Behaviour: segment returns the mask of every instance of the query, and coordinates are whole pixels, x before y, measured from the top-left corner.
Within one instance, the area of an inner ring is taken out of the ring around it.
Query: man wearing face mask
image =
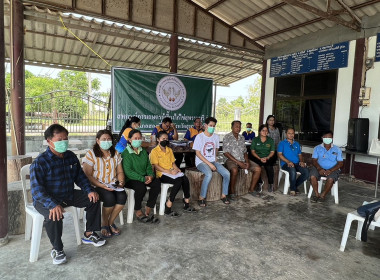
[[[310,181],[312,186],[315,193],[315,196],[312,197],[312,202],[324,202],[326,194],[329,193],[333,185],[339,178],[340,169],[343,165],[342,151],[336,146],[332,145],[333,139],[333,131],[326,131],[322,136],[323,143],[315,147],[313,153],[312,157],[313,161],[313,165],[310,172]],[[318,188],[318,182],[322,176],[327,178],[325,185],[324,191],[319,195]]]
[[[246,126],[246,131],[243,132],[242,135],[245,139],[247,141],[252,141],[253,138],[255,138],[255,133],[256,132],[252,131],[252,123],[247,123]]]
[[[105,240],[99,237],[95,231],[100,231],[101,226],[100,213],[99,196],[95,191],[84,173],[77,157],[73,152],[67,150],[68,146],[68,131],[62,126],[58,124],[53,124],[46,130],[44,134],[49,146],[32,164],[30,168],[30,180],[32,197],[34,206],[39,213],[45,217],[44,224],[46,228],[47,234],[53,247],[51,253],[53,260],[53,264],[61,264],[66,262],[66,256],[63,250],[63,244],[61,239],[63,226],[62,220],[65,207],[72,206],[86,209],[86,230],[82,239],[83,244],[91,244],[97,247],[105,244]],[[83,190],[74,190],[74,183],[82,189]]]
[[[205,121],[205,129],[204,133],[199,134],[195,139],[193,148],[196,152],[196,158],[195,162],[198,170],[205,174],[201,187],[201,190],[199,198],[198,203],[200,207],[206,207],[206,197],[209,184],[212,178],[212,172],[215,171],[219,173],[223,177],[222,192],[221,201],[225,204],[231,204],[227,196],[230,179],[230,174],[228,170],[221,164],[216,161],[216,157],[219,147],[219,139],[218,135],[214,134],[215,128],[217,121],[214,117],[208,117]]]

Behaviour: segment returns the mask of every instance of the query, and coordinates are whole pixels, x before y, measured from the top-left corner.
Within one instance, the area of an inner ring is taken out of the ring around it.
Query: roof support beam
[[[294,26],[293,26],[283,29],[267,34],[261,36],[254,39],[256,41],[258,41],[275,36],[276,35],[283,33],[300,28],[301,27],[318,22],[324,20],[324,18],[320,17],[317,18]],[[355,10],[358,9],[371,5],[375,4],[380,2],[380,0],[369,0],[371,1],[361,3],[354,6],[350,7],[351,10]]]
[[[357,21],[351,22],[345,21],[345,20],[339,17],[333,15],[331,11],[326,12],[319,9],[315,7],[305,3],[303,1],[297,0],[281,0],[293,6],[298,7],[314,14],[323,18],[344,26],[359,32],[361,29],[360,24],[361,23]]]
[[[209,11],[213,9],[221,4],[227,0],[220,0],[215,3],[211,5],[204,10]]]
[[[263,15],[267,13],[283,6],[287,4],[282,2],[278,4],[263,10],[262,11],[250,16],[230,25],[233,27],[237,26],[251,20],[255,18]]]

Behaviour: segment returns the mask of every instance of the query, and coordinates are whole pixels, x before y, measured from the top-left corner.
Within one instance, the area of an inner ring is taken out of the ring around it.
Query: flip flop
[[[222,199],[221,197],[221,200],[224,204],[229,205],[230,203],[229,199],[227,197],[223,197]]]
[[[102,226],[101,229],[101,236],[104,238],[111,238],[112,236],[111,230],[110,230],[109,226]],[[107,233],[107,235],[104,235],[102,232],[104,229]]]
[[[113,235],[117,236],[120,235],[121,232],[120,231],[118,227],[113,223],[114,224],[110,225],[110,230],[112,234]],[[112,229],[117,231],[119,232],[112,231]]]

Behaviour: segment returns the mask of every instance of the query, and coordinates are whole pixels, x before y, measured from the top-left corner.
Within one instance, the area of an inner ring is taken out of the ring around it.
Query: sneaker
[[[97,247],[103,246],[106,242],[103,238],[99,237],[96,232],[94,232],[89,236],[87,237],[85,234],[83,239],[82,237],[82,242],[85,244],[91,244]]]
[[[67,261],[65,252],[63,250],[59,251],[55,249],[52,249],[51,254],[52,259],[53,257],[53,264],[57,265],[66,263]]]

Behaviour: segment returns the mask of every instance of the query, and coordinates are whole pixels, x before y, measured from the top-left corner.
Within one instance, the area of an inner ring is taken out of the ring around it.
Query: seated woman
[[[130,131],[128,136],[129,140],[126,148],[122,154],[123,161],[122,162],[124,172],[126,176],[126,187],[134,190],[135,192],[134,199],[135,197],[135,213],[138,220],[142,222],[148,222],[157,223],[160,221],[152,215],[150,216],[151,209],[155,207],[157,198],[161,189],[161,183],[159,179],[154,177],[153,169],[150,163],[147,151],[141,148],[142,140],[142,133],[138,130],[134,129]],[[149,196],[145,209],[145,214],[141,211],[142,206],[141,204],[147,190],[147,187],[150,187]]]
[[[96,142],[94,145],[92,150],[89,150],[83,160],[83,169],[89,180],[96,189],[101,201],[103,202],[101,235],[107,238],[113,235],[119,235],[120,231],[117,227],[114,222],[116,218],[122,210],[126,202],[127,196],[123,187],[125,178],[121,163],[122,162],[120,154],[115,151],[113,144],[112,133],[108,130],[99,130],[96,136]]]
[[[267,192],[273,192],[274,172],[273,165],[275,164],[275,160],[274,156],[275,152],[274,140],[268,136],[268,127],[263,124],[259,126],[258,136],[252,140],[251,149],[251,153],[253,157],[253,161],[257,163],[259,166],[263,166],[265,169],[267,174],[269,187]]]
[[[151,163],[154,167],[156,171],[156,175],[162,183],[166,183],[173,184],[173,187],[171,191],[168,199],[165,205],[165,214],[176,217],[180,215],[171,209],[176,196],[182,185],[185,199],[184,197],[183,201],[184,205],[184,210],[188,212],[195,212],[194,208],[190,207],[189,201],[190,195],[190,187],[188,179],[175,164],[176,159],[175,158],[172,149],[168,147],[169,142],[168,139],[168,134],[164,131],[160,131],[157,135],[158,145],[151,151],[150,158]]]
[[[133,129],[139,129],[140,125],[141,125],[141,121],[138,117],[134,116],[126,120],[125,124],[124,125],[120,131],[119,136],[119,141],[115,147],[117,151],[121,154],[123,152],[127,145],[128,138],[129,132]]]

